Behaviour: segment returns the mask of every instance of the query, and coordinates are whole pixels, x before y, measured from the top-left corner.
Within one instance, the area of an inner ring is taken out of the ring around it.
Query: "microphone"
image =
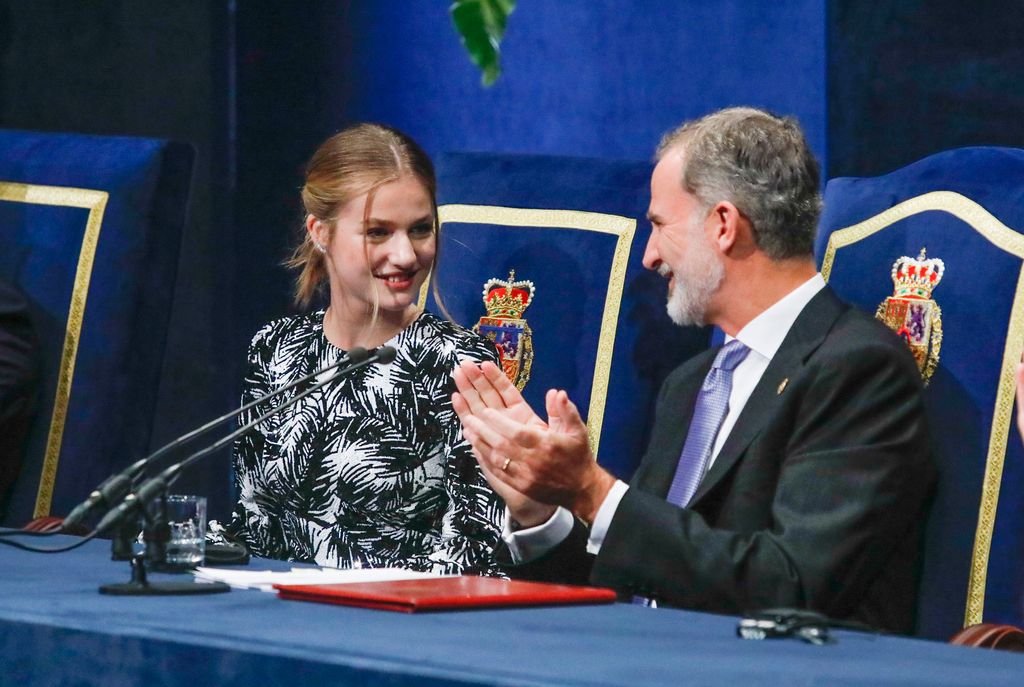
[[[377,348],[370,357],[375,357],[377,362],[381,364],[388,364],[394,361],[397,355],[397,351],[393,346],[385,345]]]
[[[142,475],[149,464],[156,462],[164,456],[178,447],[207,432],[222,423],[235,418],[254,406],[277,396],[320,375],[346,364],[356,364],[368,359],[371,355],[365,348],[356,347],[349,351],[347,357],[323,367],[288,384],[270,392],[201,426],[173,440],[156,451],[137,461],[124,470],[109,477],[90,493],[86,500],[77,505],[63,521],[61,530],[66,531],[79,523],[96,511],[109,508],[125,499],[135,481]],[[378,349],[378,360],[385,363],[381,356]],[[392,361],[395,352],[392,347],[383,347],[392,350]]]
[[[124,497],[130,489],[132,483],[150,461],[147,457],[137,461],[121,472],[110,476],[91,492],[85,501],[78,504],[64,519],[60,529],[65,531],[78,524],[96,510],[100,508],[116,502]]]
[[[129,493],[117,507],[109,511],[95,528],[97,536],[113,528],[133,511],[162,493],[171,486],[183,470],[206,456],[214,453],[257,426],[264,421],[282,411],[313,392],[347,374],[376,362],[386,365],[395,359],[397,352],[393,346],[381,346],[371,354],[362,349],[353,349],[347,361],[349,365],[339,370],[333,375],[312,385],[307,389],[278,405],[247,424],[210,445],[192,454],[180,462],[170,466],[154,477],[142,483],[133,493]],[[322,373],[322,369],[292,384],[287,388]],[[361,359],[352,363],[353,355],[357,350],[362,352]],[[341,362],[323,369],[328,371],[331,367],[339,367]],[[242,407],[239,412],[254,404]]]

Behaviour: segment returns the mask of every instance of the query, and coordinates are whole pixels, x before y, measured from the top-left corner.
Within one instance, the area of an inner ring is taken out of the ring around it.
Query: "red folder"
[[[480,608],[609,603],[616,599],[615,593],[608,589],[470,576],[423,578],[396,581],[311,585],[275,585],[280,598],[407,612],[435,611]]]

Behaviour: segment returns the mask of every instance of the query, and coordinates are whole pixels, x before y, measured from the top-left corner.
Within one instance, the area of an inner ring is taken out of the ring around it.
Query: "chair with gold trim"
[[[149,139],[0,131],[0,273],[27,294],[40,341],[43,378],[37,417],[30,434],[26,454],[3,523],[21,525],[33,517],[65,514],[106,476],[144,454],[149,442],[195,152],[188,145]]]
[[[645,217],[649,195],[651,163],[540,156],[459,153],[440,156],[438,167],[440,215],[443,224],[437,280],[444,304],[457,323],[476,326],[499,344],[506,373],[518,381],[528,402],[543,416],[546,389],[564,388],[576,402],[590,429],[591,442],[600,463],[617,475],[629,479],[645,447],[655,397],[665,375],[686,358],[707,347],[709,332],[705,329],[675,327],[665,313],[666,283],[641,265],[648,229]],[[428,309],[438,310],[431,294]]]
[[[939,153],[885,176],[873,178],[839,178],[828,182],[817,252],[825,277],[842,298],[876,314],[908,340],[928,381],[927,402],[932,424],[939,478],[926,531],[917,634],[933,638],[948,638],[964,626],[983,622],[1022,625],[1024,609],[1024,449],[1012,421],[1014,390],[1013,373],[1024,343],[1024,150],[997,148],[966,148]]]

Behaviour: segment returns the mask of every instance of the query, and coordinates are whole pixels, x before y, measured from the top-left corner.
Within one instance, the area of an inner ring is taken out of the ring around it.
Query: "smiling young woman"
[[[317,292],[326,289],[330,305],[324,310],[271,322],[256,334],[250,346],[243,404],[337,360],[354,347],[394,346],[398,354],[392,363],[367,367],[326,386],[261,425],[236,445],[234,467],[240,496],[228,532],[244,540],[255,555],[338,566],[400,567],[448,572],[493,572],[492,551],[499,533],[500,504],[481,475],[451,407],[452,371],[462,361],[498,360],[489,341],[417,307],[417,296],[437,257],[436,183],[432,164],[421,148],[404,133],[378,124],[362,124],[337,133],[322,144],[308,163],[302,198],[306,213],[304,236],[288,265],[299,270],[295,301],[306,307]],[[240,419],[245,424],[270,409],[257,405]]]

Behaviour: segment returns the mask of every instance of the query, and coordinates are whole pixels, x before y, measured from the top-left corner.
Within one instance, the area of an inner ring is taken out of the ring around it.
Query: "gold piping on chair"
[[[616,236],[617,240],[612,260],[599,335],[587,422],[589,440],[596,459],[598,453],[609,384],[616,330],[628,262],[637,223],[635,219],[616,215],[581,211],[515,208],[496,206],[449,204],[438,207],[441,223],[452,222],[471,224],[483,224],[512,227],[528,227],[577,230],[604,233]],[[429,280],[421,288],[420,306],[425,305]]]
[[[83,235],[70,302],[59,370],[57,387],[46,445],[33,517],[37,518],[49,515],[51,507],[74,372],[78,345],[82,328],[91,275],[105,208],[109,196],[107,192],[97,190],[5,182],[0,182],[0,201],[16,202],[37,205],[79,208],[89,210]]]

